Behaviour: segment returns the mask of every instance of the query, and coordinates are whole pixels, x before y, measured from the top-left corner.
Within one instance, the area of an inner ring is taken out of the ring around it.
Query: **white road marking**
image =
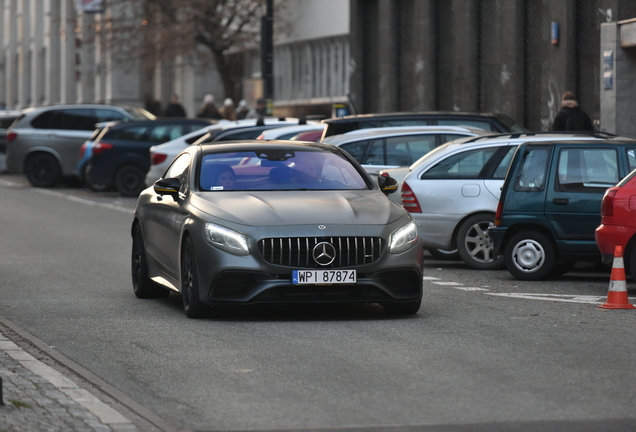
[[[455,282],[434,281],[432,281],[432,282],[433,284],[445,286],[452,286],[463,285],[463,284]]]
[[[488,295],[515,298],[549,301],[555,301],[575,303],[602,304],[606,302],[607,297],[605,296],[570,295],[562,294],[545,294],[523,293],[494,293],[490,292],[484,294]],[[636,299],[630,298],[630,302],[633,303]]]

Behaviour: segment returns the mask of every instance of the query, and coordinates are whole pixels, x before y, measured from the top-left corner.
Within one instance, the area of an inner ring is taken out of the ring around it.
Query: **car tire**
[[[458,253],[457,249],[452,250],[432,249],[427,249],[432,257],[438,260],[462,260]]]
[[[505,265],[503,256],[494,257],[494,245],[488,234],[488,227],[494,225],[494,214],[488,213],[478,213],[467,218],[459,227],[456,241],[458,254],[467,266],[474,269],[485,270],[496,270],[503,269]]]
[[[162,298],[167,297],[171,292],[167,289],[162,287],[151,280],[148,274],[148,266],[143,238],[140,225],[137,223],[133,229],[133,242],[132,249],[131,266],[133,290],[137,298]]]
[[[196,261],[193,244],[191,238],[186,238],[181,257],[181,292],[183,307],[186,314],[189,318],[198,318],[203,317],[209,308],[201,302],[199,295],[198,273],[197,272]]]
[[[508,242],[504,252],[506,267],[509,272],[516,278],[520,280],[537,281],[546,279],[554,275],[557,258],[557,252],[556,247],[550,237],[540,232],[534,231],[529,231],[525,232],[520,232],[512,236]]]
[[[130,164],[131,165],[126,165],[118,169],[115,175],[115,185],[120,195],[128,197],[138,196],[145,187],[145,171],[138,166]]]
[[[25,164],[25,173],[29,181],[33,186],[40,187],[54,187],[61,179],[61,168],[57,159],[52,154],[41,152],[29,156]]]
[[[385,313],[393,315],[411,315],[416,314],[419,310],[421,306],[421,299],[416,301],[400,302],[391,302],[383,303],[382,305],[385,311]]]

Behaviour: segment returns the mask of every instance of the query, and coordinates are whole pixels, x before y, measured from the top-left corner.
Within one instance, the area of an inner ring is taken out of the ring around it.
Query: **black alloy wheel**
[[[196,266],[196,261],[193,244],[191,238],[186,238],[183,248],[181,260],[181,293],[184,311],[189,318],[201,318],[210,308],[203,304],[200,299],[199,294],[198,276]]]
[[[136,224],[133,230],[133,238],[131,262],[131,266],[133,290],[137,298],[160,298],[167,297],[170,293],[170,291],[153,282],[149,277],[148,272],[148,265],[146,260],[144,243],[140,225]]]
[[[29,156],[25,164],[25,171],[27,178],[32,185],[38,187],[54,187],[61,179],[61,168],[56,158],[52,154],[40,152]]]
[[[137,165],[125,165],[117,170],[115,177],[115,186],[121,196],[130,197],[138,196],[145,187],[145,171]]]

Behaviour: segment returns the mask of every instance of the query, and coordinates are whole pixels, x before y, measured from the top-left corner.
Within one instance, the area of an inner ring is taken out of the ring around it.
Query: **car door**
[[[176,200],[171,197],[155,195],[151,200],[149,212],[150,216],[147,228],[148,238],[146,248],[157,263],[162,276],[167,276],[178,282],[180,265],[179,261],[181,226],[183,220],[189,215],[184,211],[181,199]],[[188,175],[191,158],[190,153],[184,153],[174,160],[166,172],[165,178],[179,178],[181,182],[181,193],[185,194],[188,189]]]
[[[450,247],[448,234],[453,232],[458,223],[465,215],[481,211],[495,212],[498,201],[498,194],[494,194],[490,191],[498,187],[491,182],[504,183],[501,179],[491,180],[487,178],[486,171],[495,171],[504,157],[510,151],[508,147],[499,145],[459,151],[451,154],[420,172],[409,175],[406,181],[419,202],[422,212],[414,215],[418,224],[418,231],[423,238],[426,244]],[[418,175],[413,179],[413,174]]]
[[[596,227],[600,224],[600,206],[603,195],[607,188],[614,186],[621,178],[619,161],[618,148],[603,145],[595,146],[588,145],[579,147],[567,146],[560,147],[553,155],[556,161],[552,168],[551,178],[555,187],[548,187],[546,198],[545,213],[557,236],[561,251],[568,254],[587,253],[598,253],[594,235]]]

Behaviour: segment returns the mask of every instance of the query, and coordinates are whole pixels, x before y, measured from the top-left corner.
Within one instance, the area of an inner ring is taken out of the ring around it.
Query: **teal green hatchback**
[[[541,280],[566,273],[578,261],[600,262],[601,256],[595,240],[595,229],[599,225],[601,201],[606,189],[613,186],[636,167],[636,140],[611,139],[599,141],[572,141],[548,143],[528,143],[520,145],[516,152],[506,177],[495,217],[495,224],[487,231],[494,244],[495,253],[504,255],[506,267],[515,278],[523,280]]]

